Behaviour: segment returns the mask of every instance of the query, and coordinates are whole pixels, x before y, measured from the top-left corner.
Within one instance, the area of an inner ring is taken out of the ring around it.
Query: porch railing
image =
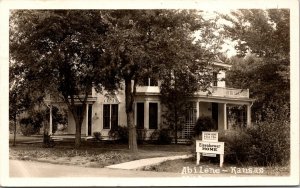
[[[160,87],[158,86],[139,86],[136,88],[136,92],[147,93],[160,93]]]
[[[218,87],[214,86],[208,89],[209,91],[204,92],[202,91],[197,92],[197,94],[202,95],[214,96],[218,97],[237,98],[249,98],[249,89],[238,89],[234,88]],[[137,92],[146,93],[160,93],[160,88],[157,86],[138,86],[137,88]]]
[[[210,91],[204,92],[201,91],[197,93],[201,95],[216,96],[220,97],[237,98],[249,98],[249,89],[239,89],[231,88],[219,87],[213,86],[213,87],[208,90]]]

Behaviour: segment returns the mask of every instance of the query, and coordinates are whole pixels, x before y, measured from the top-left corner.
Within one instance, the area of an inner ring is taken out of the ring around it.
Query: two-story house
[[[224,80],[226,72],[232,65],[221,63],[214,63],[213,66],[217,67],[219,71],[214,73],[215,78],[209,91],[211,92],[197,92],[191,100],[192,107],[185,118],[185,123],[179,135],[179,139],[183,140],[192,136],[193,132],[193,128],[197,119],[201,116],[210,116],[216,123],[216,130],[226,130],[231,128],[231,124],[228,121],[228,108],[234,105],[245,106],[246,122],[247,126],[250,126],[251,122],[251,106],[254,100],[249,98],[249,89],[241,89],[227,88]],[[88,137],[92,137],[94,132],[101,132],[104,139],[108,139],[108,134],[111,128],[119,125],[126,126],[125,97],[124,91],[121,90],[114,96],[98,93],[93,89],[84,109],[78,109],[79,114],[85,109],[85,116],[82,125],[82,136]],[[147,129],[147,136],[149,137],[154,130],[163,128],[162,125],[162,109],[163,107],[160,101],[160,93],[159,82],[156,81],[149,78],[145,80],[143,86],[138,86],[136,92],[134,107],[135,113],[135,124],[138,129]],[[75,134],[75,121],[70,111],[68,117],[68,126],[67,131],[69,135]]]

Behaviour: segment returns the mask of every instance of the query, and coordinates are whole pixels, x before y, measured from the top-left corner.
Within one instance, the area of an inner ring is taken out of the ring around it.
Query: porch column
[[[224,130],[227,130],[228,126],[227,128],[227,105],[225,102],[224,104],[223,107],[224,105],[223,111],[224,117],[223,115],[224,119]]]
[[[144,106],[144,129],[149,129],[149,101],[145,101]]]
[[[198,120],[200,112],[199,113],[199,109],[200,101],[196,101],[196,122]]]
[[[158,129],[162,128],[160,127],[161,121],[161,104],[162,103],[158,102],[158,120],[157,118],[158,124]]]
[[[133,103],[134,109],[134,125],[136,128],[137,124],[137,102],[135,102]],[[127,126],[128,128],[128,125]]]
[[[249,105],[247,105],[247,126],[250,127],[251,125],[251,106]]]
[[[86,130],[85,129],[86,135],[87,137],[88,135],[88,104],[86,104],[86,108],[85,119],[85,128]]]
[[[52,120],[52,105],[50,105],[49,110],[50,108],[50,113],[49,126],[49,133],[47,134],[52,135],[53,126],[52,123],[53,125]]]

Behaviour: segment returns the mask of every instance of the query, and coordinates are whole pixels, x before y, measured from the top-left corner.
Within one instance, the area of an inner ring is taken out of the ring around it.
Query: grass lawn
[[[147,144],[139,145],[138,153],[132,154],[129,150],[127,144],[117,144],[110,141],[102,141],[98,142],[86,141],[82,141],[82,146],[78,149],[74,149],[74,141],[64,141],[54,142],[56,143],[55,147],[51,148],[44,148],[42,143],[22,144],[18,141],[16,146],[10,145],[9,153],[10,159],[29,160],[34,161],[47,162],[56,164],[60,164],[77,165],[89,167],[102,167],[110,165],[139,159],[155,157],[159,157],[177,155],[184,155],[188,153],[190,146],[182,145],[155,145]],[[35,141],[37,138],[21,138],[25,141],[31,140]]]
[[[196,165],[196,159],[192,158],[186,159],[180,159],[171,161],[167,161],[157,165],[145,167],[141,170],[149,171],[166,172],[171,172],[180,173],[183,175],[208,175],[212,174],[217,175],[242,176],[281,176],[289,176],[290,172],[289,166],[281,166],[283,167],[277,166],[262,167],[252,166],[240,166],[229,164],[224,163],[222,168],[219,167],[219,163],[213,162],[209,160],[200,161],[200,165]]]
[[[143,144],[138,146],[138,153],[132,154],[129,150],[127,144],[119,144],[108,141],[92,142],[94,141],[82,141],[82,146],[78,149],[74,149],[74,141],[63,141],[55,142],[55,147],[51,148],[44,148],[42,144],[42,136],[35,136],[27,137],[18,135],[17,140],[17,144],[15,147],[11,146],[11,138],[10,143],[9,155],[10,159],[28,160],[52,163],[57,164],[77,165],[81,166],[102,168],[109,165],[146,158],[191,154],[191,146],[183,145],[161,145]],[[210,158],[202,158],[200,163],[197,167],[195,158],[189,158],[163,162],[161,164],[145,167],[140,170],[163,172],[169,172],[180,173],[183,175],[206,175],[210,174],[236,176],[240,175],[265,176],[288,176],[290,172],[289,166],[281,167],[282,166],[259,167],[246,166],[227,164],[225,160],[223,168],[220,168],[217,160]],[[22,142],[27,142],[32,140],[32,144],[22,144]]]

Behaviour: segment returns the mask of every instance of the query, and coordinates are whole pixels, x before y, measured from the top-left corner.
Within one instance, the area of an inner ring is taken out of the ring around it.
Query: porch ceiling
[[[160,96],[161,94],[160,93],[152,92],[136,92],[136,96]]]
[[[232,104],[247,105],[252,104],[255,100],[256,99],[244,98],[233,98],[221,97],[205,96],[198,96],[194,97],[196,98],[198,102],[210,102],[221,103]]]

